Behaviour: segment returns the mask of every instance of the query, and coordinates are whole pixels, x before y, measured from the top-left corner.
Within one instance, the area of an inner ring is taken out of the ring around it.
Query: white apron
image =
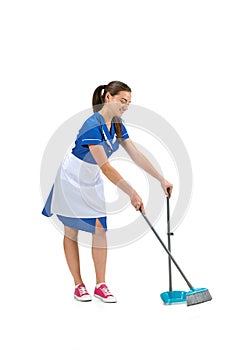
[[[68,217],[77,218],[94,218],[106,216],[103,180],[101,177],[101,170],[97,164],[92,164],[82,161],[71,153],[68,153],[65,157],[57,173],[55,181],[51,206],[51,211],[53,214],[57,214]]]

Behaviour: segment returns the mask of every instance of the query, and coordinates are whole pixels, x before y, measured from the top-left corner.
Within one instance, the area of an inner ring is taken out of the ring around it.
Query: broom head
[[[190,306],[205,302],[213,300],[212,299],[212,298],[208,289],[204,288],[196,288],[198,289],[192,288],[186,295],[187,306]]]

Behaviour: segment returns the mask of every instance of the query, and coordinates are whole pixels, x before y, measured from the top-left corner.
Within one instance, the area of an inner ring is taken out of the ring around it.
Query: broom
[[[185,275],[168,249],[146,216],[142,212],[141,208],[139,209],[143,217],[165,250],[182,276],[186,282],[190,289],[190,291],[186,293],[186,298],[187,306],[195,305],[198,304],[212,300],[212,298],[208,289],[206,288],[194,288]]]

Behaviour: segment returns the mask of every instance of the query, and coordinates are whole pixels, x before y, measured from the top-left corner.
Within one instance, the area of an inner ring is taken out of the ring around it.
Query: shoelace
[[[88,294],[86,288],[83,286],[78,286],[78,290],[79,290],[81,296],[85,294]]]
[[[109,296],[112,295],[108,288],[109,287],[102,287],[101,289],[103,293],[105,296]]]

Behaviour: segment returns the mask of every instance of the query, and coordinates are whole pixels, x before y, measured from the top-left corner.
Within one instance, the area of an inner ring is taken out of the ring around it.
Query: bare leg
[[[78,234],[78,230],[70,228],[71,227],[64,226],[64,240],[63,242],[64,246],[64,250],[68,266],[73,277],[75,285],[78,284],[83,283],[81,277],[80,268],[79,251],[77,238]]]
[[[96,284],[103,282],[105,282],[106,263],[107,257],[107,245],[106,232],[100,223],[99,220],[96,220],[96,225],[95,232],[92,237],[92,257],[94,262],[96,277]]]

